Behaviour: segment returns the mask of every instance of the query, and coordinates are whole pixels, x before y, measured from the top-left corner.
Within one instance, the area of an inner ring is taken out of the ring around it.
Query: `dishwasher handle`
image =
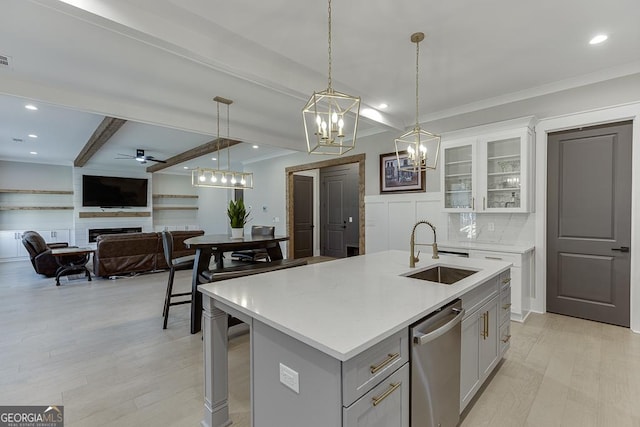
[[[423,345],[428,343],[443,335],[452,329],[460,323],[465,314],[465,309],[452,308],[452,313],[457,313],[455,317],[451,320],[439,328],[431,332],[424,334],[414,330],[413,336],[413,340],[414,344],[419,345]]]

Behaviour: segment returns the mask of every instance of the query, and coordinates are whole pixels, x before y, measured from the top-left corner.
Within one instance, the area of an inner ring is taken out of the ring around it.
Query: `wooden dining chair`
[[[271,261],[266,249],[261,248],[259,249],[241,250],[232,252],[231,257],[236,260],[253,262],[256,261]],[[252,236],[268,236],[273,237],[275,234],[275,226],[266,226],[256,225],[252,226],[251,233]]]

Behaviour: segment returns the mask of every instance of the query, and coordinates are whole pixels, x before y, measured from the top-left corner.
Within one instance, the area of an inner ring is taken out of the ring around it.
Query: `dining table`
[[[202,294],[198,292],[198,286],[203,283],[202,274],[207,270],[221,273],[234,268],[228,261],[225,265],[224,252],[257,249],[266,249],[270,261],[283,260],[283,254],[279,242],[290,240],[288,236],[280,235],[271,236],[257,235],[246,235],[241,238],[233,238],[225,234],[207,234],[199,236],[192,237],[184,240],[184,244],[187,248],[196,250],[195,258],[192,276],[191,323],[190,331],[193,335],[201,330],[202,304]],[[212,257],[214,261],[214,268],[210,269]],[[244,262],[239,261],[236,265]],[[259,267],[259,262],[255,265]]]

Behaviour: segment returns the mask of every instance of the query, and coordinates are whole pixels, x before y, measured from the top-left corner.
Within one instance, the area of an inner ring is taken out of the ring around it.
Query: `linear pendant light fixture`
[[[335,91],[332,87],[331,61],[331,0],[328,0],[328,88],[320,92],[314,92],[303,109],[303,118],[308,150],[309,154],[341,155],[355,148],[360,104],[360,98]]]
[[[415,100],[416,116],[416,122],[414,128],[408,132],[395,139],[395,144],[398,168],[403,171],[424,171],[428,169],[436,169],[441,140],[440,136],[429,132],[421,128],[419,124],[419,43],[424,40],[424,33],[420,32],[411,35],[410,40],[416,44],[416,96]]]
[[[192,186],[197,187],[207,187],[233,189],[249,189],[253,188],[253,174],[251,173],[234,171],[230,169],[229,124],[229,107],[234,101],[217,96],[213,99],[217,104],[217,154],[216,158],[217,162],[217,168],[213,169],[209,168],[197,168],[192,170]],[[223,139],[220,138],[220,103],[227,105],[227,137]],[[220,169],[220,153],[223,142],[226,142],[227,158],[227,169]]]

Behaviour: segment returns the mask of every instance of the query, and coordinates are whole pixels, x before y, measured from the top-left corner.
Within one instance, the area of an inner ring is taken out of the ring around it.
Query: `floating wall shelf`
[[[101,218],[108,217],[150,217],[152,213],[148,212],[80,212],[79,215],[80,218]]]
[[[158,198],[191,198],[196,199],[200,196],[196,195],[186,195],[168,194],[153,194],[153,197]]]
[[[6,193],[29,194],[52,194],[69,195],[73,195],[74,193],[73,191],[53,190],[33,190],[11,189],[0,189],[0,193]]]
[[[198,206],[154,206],[153,209],[156,210],[198,210]]]
[[[0,211],[21,210],[72,210],[75,208],[72,206],[1,206]]]

